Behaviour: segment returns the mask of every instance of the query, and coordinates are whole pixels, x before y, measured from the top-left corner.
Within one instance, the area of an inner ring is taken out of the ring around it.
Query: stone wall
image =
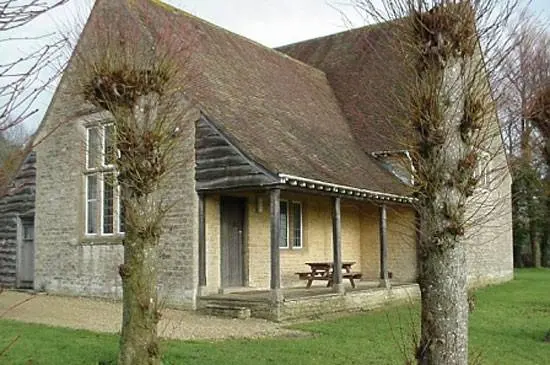
[[[90,236],[84,234],[85,184],[83,172],[84,165],[85,137],[84,124],[91,120],[104,118],[104,114],[95,114],[60,125],[38,145],[36,217],[36,245],[35,288],[53,293],[119,298],[121,294],[121,281],[118,274],[118,266],[123,260],[122,236]],[[196,271],[198,233],[197,214],[198,200],[194,185],[194,121],[188,120],[182,127],[181,161],[178,161],[178,169],[172,173],[167,187],[174,204],[164,220],[164,231],[159,249],[159,286],[161,298],[170,304],[194,307],[198,272]],[[54,112],[46,121],[46,131],[53,119],[60,118]],[[61,100],[54,100],[53,111],[57,108]]]
[[[466,236],[468,245],[467,258],[470,285],[476,287],[507,281],[513,279],[513,244],[512,221],[511,179],[507,171],[505,158],[497,155],[493,162],[494,169],[493,176],[487,185],[476,190],[469,212],[469,225],[466,232]]]
[[[416,249],[415,220],[414,211],[409,207],[397,205],[387,205],[387,225],[388,247],[388,270],[391,274],[394,280],[402,282],[415,282],[417,274],[417,258]],[[380,250],[379,233],[380,207],[373,205],[364,205],[361,210],[362,221],[361,232],[362,250],[369,253],[362,255],[363,264],[362,267],[363,277],[369,279],[378,279],[380,276]]]
[[[104,120],[107,115],[84,101],[81,94],[82,76],[73,57],[57,89],[38,133],[36,176],[36,206],[35,289],[62,294],[96,296],[115,298],[121,297],[121,283],[117,269],[123,259],[122,236],[105,237],[85,235],[84,217],[85,213],[85,183],[83,171],[85,166],[86,136],[84,124],[94,121]],[[198,254],[198,197],[195,190],[195,153],[194,149],[195,135],[195,124],[199,117],[198,112],[185,114],[180,127],[181,135],[181,158],[166,187],[170,192],[174,204],[166,218],[159,253],[159,286],[161,298],[169,304],[194,307],[198,280],[198,269],[196,265]],[[78,44],[85,44],[89,39],[85,29]],[[91,18],[101,16],[93,12]]]
[[[18,219],[22,218],[33,219],[35,199],[35,167],[36,157],[34,151],[27,156],[19,170],[5,195],[0,198],[0,286],[5,287],[15,287],[17,280],[17,255]]]
[[[307,318],[314,318],[331,313],[350,311],[371,310],[391,305],[396,305],[416,302],[420,297],[420,291],[417,284],[406,284],[393,287],[389,289],[381,288],[348,292],[343,295],[333,294],[322,295],[295,299],[289,299],[277,304],[271,306],[270,310],[264,318],[279,321],[286,321]],[[255,314],[253,310],[252,316],[262,317],[261,315]]]

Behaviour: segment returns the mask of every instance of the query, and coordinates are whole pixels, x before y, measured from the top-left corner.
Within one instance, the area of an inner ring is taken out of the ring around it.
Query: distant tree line
[[[550,136],[548,128],[550,124],[549,104],[550,76],[550,34],[545,24],[525,14],[522,20],[520,29],[514,32],[515,47],[506,57],[494,82],[503,133],[513,180],[512,190],[514,246],[514,266],[519,267],[550,267]]]

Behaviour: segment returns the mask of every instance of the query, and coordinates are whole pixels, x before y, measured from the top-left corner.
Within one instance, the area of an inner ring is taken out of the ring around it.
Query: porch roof
[[[365,189],[360,189],[348,186],[328,183],[316,180],[285,174],[278,174],[282,182],[292,186],[296,186],[313,190],[344,195],[347,196],[358,198],[372,199],[384,201],[384,200],[402,203],[412,203],[415,199],[407,196],[378,192]]]

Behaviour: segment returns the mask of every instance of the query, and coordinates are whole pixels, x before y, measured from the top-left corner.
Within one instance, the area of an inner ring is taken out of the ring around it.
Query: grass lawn
[[[303,324],[295,327],[314,333],[312,337],[254,340],[230,340],[216,343],[167,341],[163,343],[166,363],[171,365],[190,364],[254,365],[259,364],[365,364],[404,364],[403,346],[410,353],[412,348],[412,335],[418,322],[418,307],[401,307],[382,311],[376,311],[332,320]],[[482,357],[480,364],[495,365],[550,365],[550,343],[542,342],[545,332],[550,330],[550,270],[519,270],[516,280],[502,285],[484,289],[477,292],[477,305],[470,322],[470,352]],[[21,337],[0,360],[0,364],[69,365],[97,365],[99,360],[111,360],[116,358],[118,340],[116,336],[0,320],[0,349],[4,348],[16,335]]]

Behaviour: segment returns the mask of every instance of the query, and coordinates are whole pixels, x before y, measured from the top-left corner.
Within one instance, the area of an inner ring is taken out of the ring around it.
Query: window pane
[[[110,174],[104,174],[103,187],[103,233],[108,233],[106,234],[114,233],[114,191],[115,185],[114,180],[114,176],[111,172]]]
[[[301,204],[297,203],[292,203],[292,207],[293,235],[292,239],[293,247],[298,248],[302,248],[302,213]]]
[[[115,146],[114,139],[115,135],[114,130],[114,124],[109,124],[104,127],[104,165],[113,165],[115,161]]]
[[[87,197],[88,201],[97,199],[97,174],[87,175]]]
[[[23,226],[23,239],[26,240],[33,240],[34,238],[34,225],[31,223],[24,223]]]
[[[86,213],[87,219],[86,226],[87,224],[86,231],[87,233],[92,234],[97,232],[97,174],[88,175],[86,179],[87,189],[87,196]]]
[[[101,146],[99,129],[100,128],[94,127],[88,129],[87,152],[87,168],[94,168],[99,166],[100,148]]]
[[[288,203],[286,202],[281,201],[280,204],[280,247],[284,247],[284,248],[288,247]]]

